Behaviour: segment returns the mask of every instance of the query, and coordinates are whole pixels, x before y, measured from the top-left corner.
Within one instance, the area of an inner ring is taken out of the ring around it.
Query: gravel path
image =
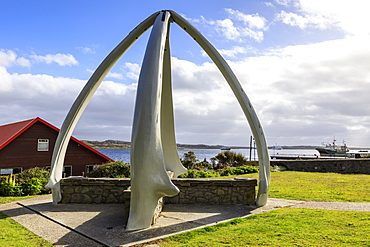
[[[370,212],[370,203],[363,203],[343,202],[330,202],[310,201],[304,201],[306,202],[296,204],[296,205],[290,207],[295,208],[310,208],[315,209],[334,210],[357,211],[359,211]]]

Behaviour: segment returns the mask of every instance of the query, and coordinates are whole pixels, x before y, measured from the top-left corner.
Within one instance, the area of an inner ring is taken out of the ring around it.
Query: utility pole
[[[252,159],[252,136],[250,136],[250,143],[249,147],[250,149],[249,158],[250,162]]]

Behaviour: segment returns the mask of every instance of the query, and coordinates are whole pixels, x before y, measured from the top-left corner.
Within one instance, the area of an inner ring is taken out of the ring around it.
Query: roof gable
[[[14,123],[12,123],[0,126],[0,150],[2,149],[31,126],[33,125],[36,118],[35,119],[31,119],[18,122]]]
[[[36,117],[36,118],[8,124],[0,126],[0,151],[20,135],[32,126],[37,122],[40,122],[58,132],[61,130],[58,128],[38,117]],[[71,137],[72,140],[83,146],[93,152],[97,154],[110,161],[114,161],[112,159],[108,157],[84,143],[73,137]]]

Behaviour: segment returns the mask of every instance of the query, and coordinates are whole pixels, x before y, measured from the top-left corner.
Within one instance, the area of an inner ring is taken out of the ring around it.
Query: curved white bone
[[[164,12],[158,15],[154,24],[147,46],[139,78],[132,134],[130,159],[131,169],[131,193],[130,212],[126,230],[136,230],[150,227],[155,209],[160,198],[164,196],[174,196],[178,194],[179,190],[171,181],[166,171],[163,152],[161,136],[161,107],[163,63],[168,21],[170,16],[170,12]]]
[[[177,149],[176,138],[175,139],[174,119],[172,93],[171,66],[170,48],[169,39],[169,35],[170,25],[168,25],[167,37],[166,42],[163,63],[163,75],[162,86],[161,109],[161,132],[163,151],[165,159],[165,166],[168,171],[174,172],[174,178],[181,174],[185,173],[187,170],[181,163]]]

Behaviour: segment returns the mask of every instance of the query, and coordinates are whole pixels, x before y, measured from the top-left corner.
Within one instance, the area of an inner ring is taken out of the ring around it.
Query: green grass
[[[54,246],[45,240],[34,234],[30,231],[12,219],[1,212],[0,213],[0,246],[17,246],[22,247],[26,246],[29,247]]]
[[[23,246],[32,247],[42,247],[46,246],[51,247],[53,245],[40,237],[36,235],[9,217],[4,214],[5,213],[0,212],[0,247],[6,246],[25,247]],[[14,201],[30,198],[36,196],[24,196],[22,197],[0,197],[0,204],[8,203]]]
[[[314,209],[303,209],[283,208],[281,209],[251,216],[243,219],[235,219],[226,223],[222,223],[217,225],[169,237],[159,242],[160,246],[267,246],[323,246],[327,247],[332,246],[370,246],[370,212],[330,211]]]
[[[9,202],[21,200],[34,197],[36,196],[24,196],[18,197],[8,196],[6,197],[0,197],[0,204],[9,203]]]
[[[370,202],[370,175],[358,174],[319,173],[315,172],[302,172],[285,171],[281,172],[271,172],[271,182],[270,186],[269,197],[297,200],[331,201],[336,202]],[[248,174],[242,177],[258,178],[258,174]],[[232,178],[237,176],[228,176]]]
[[[236,219],[232,221],[167,238],[160,242],[160,246],[289,246],[370,246],[370,212],[339,211],[308,209],[283,208],[277,210],[251,216],[244,219]],[[272,197],[299,200],[333,201],[346,202],[370,202],[370,175],[354,174],[317,173],[284,171],[284,172],[271,172],[271,185],[269,196]],[[258,178],[258,174],[249,174],[242,177]]]

